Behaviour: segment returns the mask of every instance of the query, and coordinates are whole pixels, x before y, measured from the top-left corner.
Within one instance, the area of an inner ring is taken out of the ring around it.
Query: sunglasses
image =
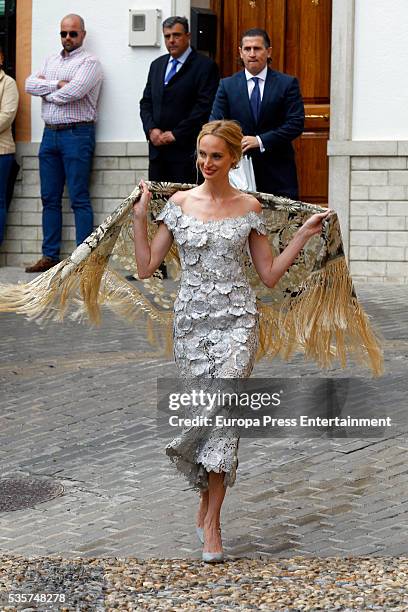
[[[69,34],[70,38],[77,38],[79,34],[79,32],[77,31],[62,31],[61,30],[60,35],[62,38],[66,38]]]

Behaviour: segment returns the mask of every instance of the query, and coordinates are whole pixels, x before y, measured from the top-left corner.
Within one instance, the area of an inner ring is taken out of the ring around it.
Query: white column
[[[191,4],[190,0],[172,0],[171,5],[172,16],[184,16],[190,19],[190,8]]]
[[[355,0],[333,0],[332,11],[332,38],[331,61],[331,113],[329,150],[332,143],[339,141],[347,141],[351,139],[352,129],[354,49],[355,9]],[[329,157],[329,205],[337,212],[340,222],[345,253],[348,259],[349,253],[350,209],[350,155]]]

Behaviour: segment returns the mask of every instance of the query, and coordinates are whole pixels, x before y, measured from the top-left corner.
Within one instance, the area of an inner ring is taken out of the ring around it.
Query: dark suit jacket
[[[146,86],[140,104],[140,113],[147,140],[149,136],[149,130],[155,128],[172,131],[176,139],[175,143],[161,147],[156,147],[149,142],[149,158],[155,160],[158,156],[174,160],[191,156],[195,149],[195,142],[202,125],[208,121],[213,101],[219,82],[219,73],[218,68],[214,61],[207,57],[198,53],[193,49],[187,59],[168,85],[164,87],[164,77],[170,56],[167,54],[156,59],[151,65]]]
[[[256,124],[251,110],[248,93],[247,82],[244,70],[221,81],[214,102],[210,119],[233,119],[240,123],[244,135],[259,135],[265,148],[265,152],[261,153],[259,149],[251,150],[257,189],[264,192],[287,196],[294,199],[298,198],[297,178],[293,146],[291,142],[302,133],[304,125],[304,108],[298,82],[296,78],[268,68],[258,122]]]

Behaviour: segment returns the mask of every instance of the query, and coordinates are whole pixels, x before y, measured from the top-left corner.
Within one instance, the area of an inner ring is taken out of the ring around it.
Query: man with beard
[[[29,76],[26,81],[26,93],[42,97],[42,116],[45,126],[39,153],[39,162],[43,216],[42,220],[43,230],[42,258],[34,264],[26,268],[26,272],[44,272],[59,262],[62,227],[62,208],[61,203],[65,182],[67,183],[71,205],[74,213],[77,246],[93,231],[93,214],[89,193],[89,180],[95,143],[95,124],[97,117],[97,106],[102,80],[102,72],[100,63],[96,58],[84,50],[83,45],[86,34],[84,20],[79,15],[69,14],[62,19],[60,30],[62,51],[48,58],[40,71]]]

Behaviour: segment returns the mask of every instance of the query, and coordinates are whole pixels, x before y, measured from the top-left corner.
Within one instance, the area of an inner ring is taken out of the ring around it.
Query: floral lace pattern
[[[180,288],[174,304],[174,355],[180,376],[187,381],[197,377],[210,378],[245,378],[250,376],[254,365],[258,344],[259,321],[255,294],[249,283],[244,270],[247,253],[248,236],[253,229],[262,234],[267,234],[261,213],[250,212],[242,216],[210,221],[204,221],[183,213],[178,205],[169,200],[156,220],[164,222],[172,233],[179,252],[181,268]],[[224,485],[234,485],[237,463],[238,434],[233,428],[215,427],[185,428],[166,448],[166,452],[194,488],[206,489],[208,485],[208,471],[225,472]],[[198,413],[190,409],[189,417],[202,414],[212,419],[216,413],[201,405]]]

